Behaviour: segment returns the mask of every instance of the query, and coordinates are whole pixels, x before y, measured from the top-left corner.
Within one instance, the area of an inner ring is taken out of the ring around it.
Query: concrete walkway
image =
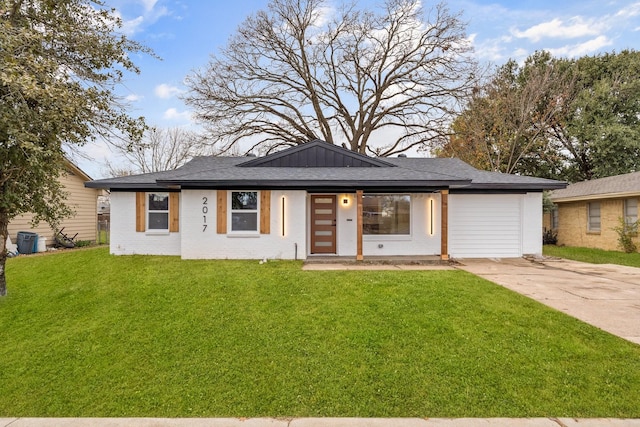
[[[545,259],[532,261],[524,259],[507,259],[497,260],[477,259],[461,260],[457,268],[467,271],[522,294],[613,334],[640,345],[640,269],[636,268],[609,264],[599,265],[561,259]]]
[[[418,418],[301,418],[285,419],[263,418],[183,418],[179,419],[147,418],[0,418],[0,427],[184,427],[481,427],[485,426],[490,427],[640,427],[640,419],[584,419],[562,418],[527,418],[523,419],[493,418],[486,419],[474,418],[447,419],[441,418],[422,419]]]

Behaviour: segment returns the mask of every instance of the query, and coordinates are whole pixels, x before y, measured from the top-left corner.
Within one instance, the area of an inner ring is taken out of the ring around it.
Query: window
[[[148,230],[169,230],[169,193],[148,193],[148,207],[147,211],[148,215]]]
[[[258,232],[258,213],[259,207],[258,196],[258,192],[254,191],[231,191],[231,208],[230,212],[231,220],[231,232]]]
[[[551,228],[553,229],[557,229],[558,227],[558,222],[559,216],[558,211],[558,207],[556,206],[551,212]]]
[[[410,235],[410,196],[401,194],[392,194],[390,195],[363,195],[363,234],[368,235]]]
[[[588,210],[588,231],[595,232],[600,232],[600,202],[592,202],[587,204]]]
[[[638,199],[626,199],[624,202],[624,215],[625,221],[627,225],[631,225],[638,221]]]

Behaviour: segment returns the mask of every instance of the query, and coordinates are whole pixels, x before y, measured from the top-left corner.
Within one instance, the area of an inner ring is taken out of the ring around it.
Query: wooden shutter
[[[169,193],[169,232],[179,232],[179,193],[175,192],[171,192],[173,193]]]
[[[227,190],[217,190],[217,234],[226,234],[227,230]]]
[[[260,234],[270,234],[270,220],[271,192],[268,190],[264,190],[260,192]]]
[[[146,204],[145,206],[146,198],[146,192],[136,192],[136,232],[146,232],[145,216],[146,218]]]

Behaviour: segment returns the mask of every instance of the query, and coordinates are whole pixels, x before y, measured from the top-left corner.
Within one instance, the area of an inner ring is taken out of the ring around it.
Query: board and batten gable
[[[99,189],[85,187],[84,182],[92,179],[79,169],[69,162],[65,173],[61,175],[59,179],[68,195],[66,202],[74,212],[73,216],[65,219],[60,223],[60,228],[64,228],[64,233],[71,237],[77,234],[75,240],[95,241],[97,237],[97,198],[103,191]],[[9,224],[8,229],[10,237],[15,244],[17,237],[17,233],[21,231],[33,232],[47,239],[47,246],[53,245],[55,230],[52,230],[49,224],[41,221],[37,227],[32,228],[31,224],[32,214],[18,215]]]

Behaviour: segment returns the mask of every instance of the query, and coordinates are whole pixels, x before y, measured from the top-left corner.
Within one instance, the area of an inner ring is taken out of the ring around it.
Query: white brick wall
[[[140,233],[135,231],[135,192],[111,192],[111,253],[119,255],[129,254],[180,255],[187,259],[305,259],[309,251],[309,195],[304,191],[271,191],[270,234],[235,236],[216,233],[216,190],[183,190],[180,196],[180,233]],[[450,195],[449,216],[449,253],[455,257],[505,257],[541,253],[542,197],[539,192],[522,195]],[[436,255],[440,253],[440,194],[411,194],[411,236],[364,236],[363,249],[364,256],[423,255]],[[337,200],[337,254],[343,256],[356,256],[357,224],[355,194],[339,194]],[[285,236],[282,235],[282,200],[284,196],[285,202]],[[430,200],[434,201],[434,219],[430,218]],[[351,201],[346,207],[342,203],[344,196]],[[433,234],[429,233],[433,219]],[[208,199],[205,206],[203,198]]]
[[[145,254],[152,255],[180,255],[181,242],[180,237],[181,232],[175,233],[168,233],[136,232],[135,227],[136,212],[135,199],[135,192],[112,192],[110,196],[111,202],[110,249],[111,253],[117,255]],[[180,230],[182,230],[182,221],[181,219]]]
[[[281,191],[271,191],[270,234],[261,234],[237,236],[225,234],[217,234],[216,225],[217,221],[216,190],[182,190],[181,204],[182,258],[190,259],[292,259],[296,257],[295,245],[297,244],[297,259],[306,258],[306,232],[305,209],[306,191],[289,191],[285,193]],[[285,197],[285,236],[282,235],[282,201]],[[203,200],[206,196],[207,202],[206,215],[203,211]]]
[[[537,193],[528,193],[524,195],[523,206],[523,247],[522,245],[523,254],[534,255],[542,255],[542,222],[543,218],[542,193]]]
[[[411,222],[410,235],[404,236],[379,236],[369,235],[363,236],[363,256],[400,256],[423,255],[440,255],[440,214],[441,210],[439,194],[411,194]],[[434,201],[433,235],[430,234],[430,219],[429,206],[430,200]]]

